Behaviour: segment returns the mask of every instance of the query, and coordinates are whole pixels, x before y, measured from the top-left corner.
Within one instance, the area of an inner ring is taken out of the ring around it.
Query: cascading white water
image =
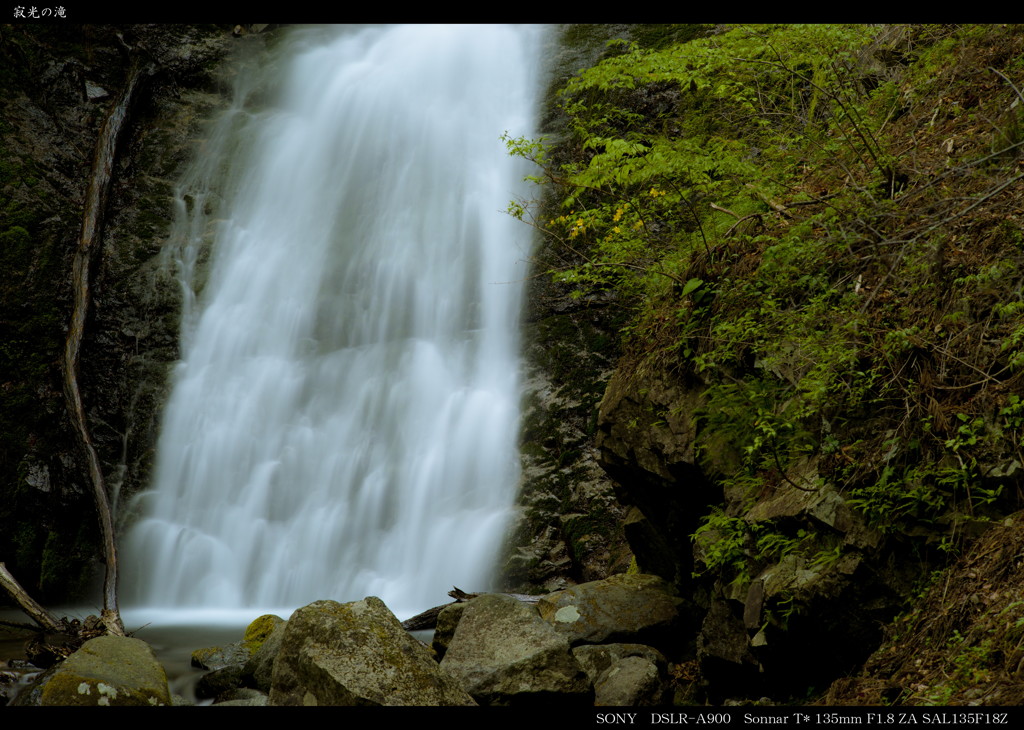
[[[296,607],[320,598],[351,600],[377,594],[401,616],[441,603],[452,584],[471,590],[488,588],[518,481],[517,326],[530,239],[525,227],[502,212],[519,190],[524,170],[505,151],[500,134],[531,134],[540,32],[536,27],[402,26],[295,33],[263,75],[282,69],[281,94],[258,113],[246,109],[243,89],[185,180],[175,235],[186,291],[181,353],[160,436],[153,488],[142,497],[142,517],[124,541],[128,602],[153,607],[210,608]],[[194,310],[189,303],[197,256],[210,208],[218,214],[208,277]],[[240,84],[273,89],[276,82],[258,78]],[[223,204],[212,203],[220,185]]]

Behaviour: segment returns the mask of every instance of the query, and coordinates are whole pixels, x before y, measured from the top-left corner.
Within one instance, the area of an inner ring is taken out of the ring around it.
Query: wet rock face
[[[522,471],[518,523],[511,529],[504,569],[508,590],[523,592],[558,590],[576,582],[599,579],[628,567],[629,556],[620,527],[625,508],[616,500],[610,480],[597,463],[593,439],[595,413],[617,353],[609,309],[597,302],[591,309],[573,301],[555,284],[543,278],[531,281],[523,326],[524,360],[521,449]],[[545,265],[542,261],[534,265],[542,271]]]

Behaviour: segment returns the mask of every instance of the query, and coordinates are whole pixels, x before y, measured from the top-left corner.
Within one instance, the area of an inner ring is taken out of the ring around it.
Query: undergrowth
[[[507,138],[510,151],[538,163],[535,181],[549,190],[548,202],[515,201],[509,211],[540,230],[562,262],[551,274],[581,297],[610,292],[630,315],[625,366],[673,374],[702,384],[706,401],[699,420],[698,459],[725,492],[755,495],[787,485],[810,492],[829,485],[883,533],[927,534],[939,549],[956,551],[966,522],[986,520],[1019,504],[1024,410],[1018,395],[1024,363],[1024,94],[1024,34],[1015,26],[948,26],[775,25],[731,27],[713,36],[651,50],[620,42],[602,62],[579,73],[560,93],[570,132],[558,142]],[[704,549],[704,566],[743,575],[751,558],[800,553],[809,561],[825,561],[836,551],[792,529],[770,530],[720,510],[708,513],[696,537],[716,535]]]

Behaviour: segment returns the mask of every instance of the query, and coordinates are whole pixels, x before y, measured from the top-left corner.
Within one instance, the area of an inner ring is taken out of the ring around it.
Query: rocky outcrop
[[[274,664],[269,704],[280,706],[351,705],[474,705],[473,700],[442,667],[438,666],[426,648],[410,636],[383,603],[374,596],[344,605],[329,601],[319,601],[297,610],[288,620]]]
[[[33,686],[23,691],[15,701],[14,705],[49,706],[148,706],[171,705],[171,700],[165,672],[149,645],[138,639],[113,636],[103,636],[88,641],[77,651],[37,679]]]
[[[700,384],[678,383],[655,376],[639,377],[625,361],[614,373],[603,396],[597,422],[596,445],[599,451],[599,462],[614,482],[617,497],[622,503],[633,507],[624,525],[626,535],[641,570],[659,575],[680,586],[688,585],[694,568],[690,540],[708,506],[720,500],[720,493],[697,465],[695,454],[697,430],[696,415],[703,400]]]
[[[727,443],[714,443],[702,433],[697,416],[704,405],[703,384],[650,373],[639,376],[625,360],[612,378],[602,400],[596,441],[602,465],[615,482],[618,498],[632,507],[624,528],[640,569],[661,575],[692,600],[680,617],[680,635],[697,639],[692,647],[711,701],[720,701],[741,686],[753,693],[785,693],[826,673],[834,676],[855,667],[880,640],[879,626],[892,617],[893,607],[913,580],[890,557],[894,548],[851,507],[834,486],[818,479],[815,462],[803,461],[772,489],[756,494],[723,492],[715,483],[722,474],[736,473],[741,461]],[[767,534],[784,547],[774,552],[756,541]]]
[[[1017,512],[998,522],[943,575],[939,575],[909,611],[899,619],[880,647],[869,657],[861,671],[834,681],[821,703],[831,705],[894,705],[1017,706],[1024,703],[1024,586],[1024,513]]]
[[[456,678],[481,705],[532,705],[555,701],[591,704],[592,689],[586,674],[570,653],[569,642],[539,616],[536,608],[505,595],[489,594],[477,598],[466,605],[440,666]]]
[[[504,569],[509,591],[530,592],[557,590],[575,582],[599,579],[627,567],[629,558],[620,527],[624,509],[616,500],[610,480],[597,464],[593,440],[594,416],[616,353],[607,303],[594,301],[585,305],[570,301],[566,293],[550,280],[540,279],[531,282],[523,331],[525,368],[521,444],[522,471],[518,521],[510,532]]]

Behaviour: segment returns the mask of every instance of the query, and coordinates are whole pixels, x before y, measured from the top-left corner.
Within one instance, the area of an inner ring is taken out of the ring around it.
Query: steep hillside
[[[569,80],[559,97],[566,131],[547,140],[510,140],[510,150],[538,162],[544,202],[514,204],[511,211],[538,228],[559,260],[550,273],[580,300],[612,301],[624,312],[624,353],[601,402],[597,439],[601,462],[630,511],[624,528],[640,568],[673,580],[693,601],[694,658],[704,696],[714,702],[732,695],[801,697],[858,668],[882,639],[880,627],[906,609],[980,535],[1020,507],[1024,406],[1020,399],[1024,344],[1024,152],[1024,32],[1017,26],[824,26],[709,27],[702,38],[680,43],[665,37],[610,45],[602,61]]]

